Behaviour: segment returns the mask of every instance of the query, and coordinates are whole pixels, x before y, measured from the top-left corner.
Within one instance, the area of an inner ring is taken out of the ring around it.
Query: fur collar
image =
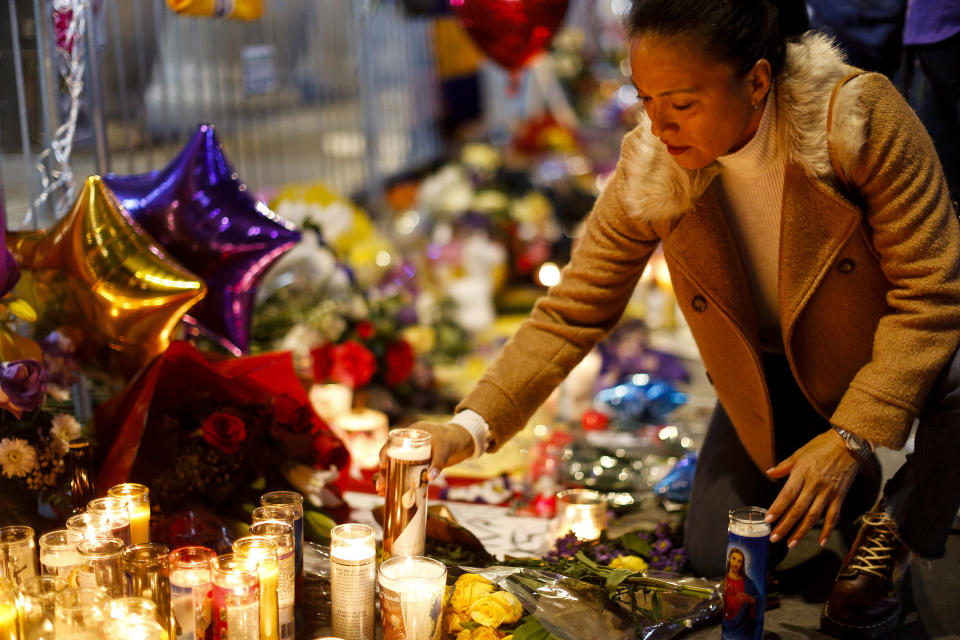
[[[788,162],[799,163],[810,177],[831,180],[834,174],[827,145],[826,121],[830,95],[834,85],[850,71],[842,54],[829,37],[809,32],[797,42],[789,44],[784,68],[776,80],[776,102],[779,144],[788,152]],[[621,162],[624,175],[622,198],[627,210],[651,222],[677,217],[694,206],[718,172],[715,163],[701,170],[687,170],[680,167],[667,152],[665,146],[652,134],[650,120],[641,109],[638,126],[624,138]],[[846,89],[857,84],[853,80],[838,95],[830,141],[841,165],[848,165],[865,141],[865,117],[859,104],[859,91]]]

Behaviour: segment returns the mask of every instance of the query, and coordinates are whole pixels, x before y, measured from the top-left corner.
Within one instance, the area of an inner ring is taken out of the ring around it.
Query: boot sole
[[[872,625],[866,626],[849,625],[830,618],[826,611],[821,613],[820,624],[822,630],[832,636],[846,640],[876,640],[886,637],[896,629],[900,620],[903,605],[897,607],[888,617]]]

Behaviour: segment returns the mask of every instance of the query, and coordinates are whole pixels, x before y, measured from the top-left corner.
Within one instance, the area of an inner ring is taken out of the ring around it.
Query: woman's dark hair
[[[768,59],[774,76],[783,68],[787,39],[798,36],[810,28],[804,2],[795,0],[634,0],[625,23],[631,37],[649,31],[663,36],[680,36],[703,50],[706,55],[718,61],[732,65],[739,75],[744,76],[760,58]]]

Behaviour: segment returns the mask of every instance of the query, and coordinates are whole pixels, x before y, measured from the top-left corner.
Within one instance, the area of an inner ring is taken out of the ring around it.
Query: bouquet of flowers
[[[226,516],[247,517],[236,510],[246,502],[256,503],[256,494],[275,489],[295,487],[325,511],[334,512],[343,506],[332,483],[350,462],[345,446],[314,411],[295,372],[290,353],[273,353],[239,358],[217,359],[184,342],[173,342],[165,354],[156,360],[123,392],[98,408],[95,421],[99,438],[112,443],[100,468],[98,486],[107,487],[130,479],[151,487],[151,500],[167,512],[199,505]]]
[[[75,417],[69,390],[75,365],[71,359],[72,347],[70,341],[59,333],[52,333],[39,342],[21,335],[18,331],[30,326],[38,317],[27,301],[8,294],[19,278],[19,270],[9,253],[5,252],[6,261],[1,270],[4,280],[0,294],[0,487],[0,510],[14,521],[33,524],[41,523],[40,517],[55,518],[58,512],[64,513],[69,505],[65,460],[69,441],[81,436],[81,426]]]

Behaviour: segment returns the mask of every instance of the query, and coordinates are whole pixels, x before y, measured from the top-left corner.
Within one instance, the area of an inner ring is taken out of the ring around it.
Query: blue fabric
[[[904,27],[903,42],[907,45],[915,45],[930,44],[940,42],[960,32],[960,0],[909,0]]]

